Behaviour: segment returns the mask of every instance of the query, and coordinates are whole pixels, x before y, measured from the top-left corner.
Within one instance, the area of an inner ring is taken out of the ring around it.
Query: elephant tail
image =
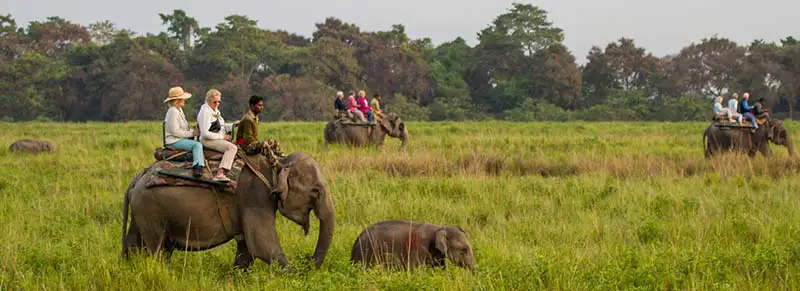
[[[704,156],[708,160],[711,156],[711,143],[710,145],[711,139],[710,134],[711,126],[704,131],[703,136]]]
[[[122,229],[122,246],[123,254],[125,251],[125,237],[127,233],[127,227],[129,207],[130,203],[131,191],[135,186],[138,181],[143,175],[149,171],[149,167],[140,171],[131,181],[127,187],[124,194],[123,206]]]

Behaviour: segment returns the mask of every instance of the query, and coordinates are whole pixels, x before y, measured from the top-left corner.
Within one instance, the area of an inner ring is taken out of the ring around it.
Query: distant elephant
[[[50,142],[46,141],[26,139],[22,139],[16,141],[9,146],[9,151],[12,152],[42,153],[43,152],[52,152],[56,149]]]
[[[370,145],[379,146],[383,145],[386,135],[401,139],[401,150],[405,150],[408,138],[408,132],[402,119],[395,114],[391,113],[385,116],[381,121],[376,122],[376,126],[373,126],[370,134],[368,127],[363,125],[343,124],[336,121],[332,121],[328,123],[324,131],[324,138],[326,143],[330,144],[335,143],[356,146],[363,146]]]
[[[282,267],[287,268],[287,260],[281,247],[276,229],[276,211],[301,226],[307,236],[309,229],[309,213],[313,210],[320,222],[320,230],[313,258],[318,268],[323,263],[332,240],[335,222],[335,209],[329,188],[317,163],[312,157],[304,153],[294,153],[280,160],[280,171],[275,176],[263,155],[249,156],[251,160],[268,181],[275,181],[273,188],[267,187],[247,166],[242,169],[235,194],[217,193],[208,188],[186,187],[158,187],[146,188],[144,179],[140,179],[144,172],[140,172],[126,190],[123,209],[123,220],[122,257],[126,258],[130,251],[143,248],[154,254],[162,252],[168,257],[173,250],[187,250],[196,251],[210,249],[236,238],[238,248],[233,267],[247,269],[257,257],[268,264],[275,259]],[[229,220],[228,233],[217,204],[227,207]],[[130,204],[131,224],[126,234],[128,208]]]
[[[370,226],[361,233],[355,241],[351,251],[351,263],[360,263],[367,268],[377,264],[383,264],[389,267],[404,269],[425,265],[433,267],[446,267],[446,258],[459,267],[464,267],[475,270],[476,265],[471,245],[468,240],[466,233],[458,226],[442,226],[426,223],[401,220],[390,220],[377,223]]]
[[[703,139],[705,156],[707,159],[718,153],[729,151],[742,153],[746,153],[750,157],[754,157],[758,151],[766,157],[771,157],[772,153],[769,146],[769,142],[779,145],[786,146],[791,157],[795,157],[795,155],[791,138],[780,120],[770,120],[755,130],[748,128],[721,127],[712,123],[704,132]]]

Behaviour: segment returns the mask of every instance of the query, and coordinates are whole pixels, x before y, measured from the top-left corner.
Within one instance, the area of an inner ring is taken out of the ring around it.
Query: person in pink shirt
[[[362,121],[366,121],[364,114],[361,112],[355,98],[355,93],[351,91],[351,93],[348,97],[347,102],[348,107],[348,111],[357,117]]]
[[[365,99],[366,94],[364,90],[360,90],[362,91],[359,91],[359,96],[357,101],[358,105],[358,109],[360,110],[363,115],[367,117],[367,121],[371,123],[373,122],[373,118],[372,109],[367,103],[366,98]]]

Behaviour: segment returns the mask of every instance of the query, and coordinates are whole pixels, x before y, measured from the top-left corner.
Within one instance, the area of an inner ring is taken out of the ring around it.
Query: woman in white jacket
[[[193,162],[192,175],[197,178],[202,176],[204,165],[203,145],[191,138],[199,135],[198,130],[191,130],[182,109],[186,100],[192,96],[190,93],[186,93],[181,87],[172,87],[168,93],[168,97],[163,101],[169,105],[165,118],[165,144],[171,148],[183,150],[192,151]]]
[[[224,153],[219,168],[212,180],[223,181],[231,181],[224,175],[230,170],[238,148],[236,145],[230,142],[232,138],[228,133],[232,131],[232,124],[226,124],[218,109],[221,101],[221,92],[215,89],[211,89],[206,94],[206,102],[202,105],[197,117],[198,124],[200,131],[200,138],[201,142],[204,146]]]

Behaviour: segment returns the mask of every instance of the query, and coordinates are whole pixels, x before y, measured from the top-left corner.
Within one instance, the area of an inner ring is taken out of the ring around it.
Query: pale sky
[[[496,17],[511,7],[511,1],[489,0],[407,0],[400,1],[313,0],[269,1],[246,0],[204,1],[172,0],[0,0],[0,14],[11,14],[22,25],[51,16],[58,16],[84,25],[103,20],[111,20],[120,28],[130,29],[140,34],[165,30],[157,13],[170,13],[174,9],[182,9],[204,26],[213,27],[227,15],[242,14],[258,21],[260,28],[276,30],[280,29],[310,37],[315,29],[314,24],[332,16],[357,25],[363,30],[388,30],[392,24],[404,23],[408,35],[413,38],[430,37],[436,45],[460,36],[473,46],[476,42],[476,35]],[[732,0],[553,0],[525,1],[518,2],[534,4],[546,10],[551,21],[565,31],[565,43],[581,64],[593,44],[601,47],[621,37],[633,38],[636,43],[659,57],[676,53],[687,44],[715,35],[729,38],[741,44],[747,44],[756,38],[774,42],[790,34],[800,38],[796,17],[800,4],[798,0],[762,0],[754,1]]]

